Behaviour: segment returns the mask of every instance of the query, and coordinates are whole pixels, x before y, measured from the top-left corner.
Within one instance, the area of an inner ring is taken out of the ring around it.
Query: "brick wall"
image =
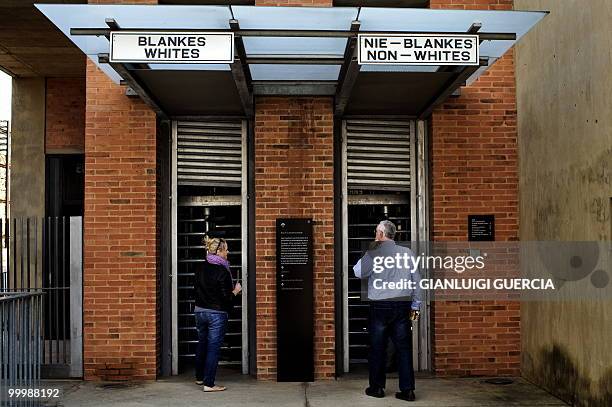
[[[513,0],[430,0],[430,8],[441,9],[458,9],[481,10],[513,10]]]
[[[518,173],[514,60],[512,51],[493,66],[490,71],[469,87],[462,88],[460,97],[450,99],[433,113],[431,124],[431,140],[433,241],[467,241],[467,214],[495,214],[496,241],[518,240]],[[520,304],[497,301],[468,301],[462,302],[437,302],[433,304],[434,368],[438,375],[518,375],[520,363]],[[488,9],[512,9],[512,0],[431,0],[431,8]]]
[[[319,97],[292,98],[288,97],[268,97],[256,99],[255,131],[256,251],[257,328],[257,379],[272,380],[276,379],[276,287],[275,283],[276,263],[275,220],[279,217],[312,217],[314,221],[314,264],[315,378],[332,378],[335,372],[334,357],[334,279],[333,226],[333,107],[331,98]]]
[[[115,84],[91,62],[87,61],[85,152],[84,274],[84,360],[85,378],[90,380],[155,379],[157,370],[156,271],[157,242],[156,237],[156,119],[154,113],[139,99],[125,97],[125,89]]]
[[[73,151],[83,151],[84,147],[85,105],[85,77],[81,78],[47,78],[46,82],[45,131],[45,146],[47,153],[55,150],[59,152],[68,150]]]
[[[156,136],[156,116],[140,99],[125,97],[125,88],[115,84],[88,59],[86,73],[85,167],[83,308],[84,316],[84,374],[86,380],[100,380],[155,379],[158,368],[157,338],[159,334],[157,307],[157,267],[159,244],[157,237]],[[105,4],[157,4],[157,0],[90,0],[89,3]]]

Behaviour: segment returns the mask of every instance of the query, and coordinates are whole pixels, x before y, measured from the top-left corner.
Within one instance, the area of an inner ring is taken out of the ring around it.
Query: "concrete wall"
[[[611,201],[612,193],[612,75],[612,29],[609,23],[612,18],[612,3],[608,0],[515,0],[515,9],[550,10],[550,15],[518,44],[516,52],[520,177],[520,240],[612,240]],[[584,300],[557,302],[530,302],[522,305],[522,369],[524,376],[545,387],[550,391],[577,405],[612,405],[612,302],[602,298],[610,298],[610,284],[603,288],[595,288],[588,277],[572,284],[571,290]],[[612,278],[612,270],[607,269],[608,279]]]
[[[45,210],[45,78],[23,78],[21,79],[13,79],[12,86],[13,91],[12,102],[11,169],[9,182],[11,205],[11,217],[32,216],[44,216]]]

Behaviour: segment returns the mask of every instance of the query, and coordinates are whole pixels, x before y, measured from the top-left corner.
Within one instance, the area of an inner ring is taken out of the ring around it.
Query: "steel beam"
[[[468,78],[478,70],[482,66],[487,66],[489,61],[485,58],[480,58],[480,65],[472,66],[465,66],[458,72],[456,76],[449,81],[444,87],[442,91],[436,96],[418,116],[419,119],[425,119],[429,117],[435,108],[437,106],[445,101],[452,93],[466,82]]]
[[[208,206],[240,206],[242,201],[241,200],[241,196],[237,195],[218,195],[214,196],[178,196],[178,207],[187,207],[191,206],[195,207]]]
[[[344,58],[328,57],[299,56],[293,57],[261,57],[253,57],[247,58],[247,64],[285,64],[294,65],[292,64],[301,65],[342,65],[344,62]]]
[[[123,64],[109,62],[109,54],[98,54],[98,59],[99,63],[108,63],[123,79],[141,98],[161,119],[167,119],[167,115],[163,110],[158,102],[149,93],[146,88],[137,77],[133,75],[127,67]]]
[[[106,18],[105,21],[106,25],[112,30],[114,31],[118,31],[122,29],[121,28],[114,18]]]
[[[170,117],[171,120],[180,121],[214,121],[235,120],[242,120],[246,118],[245,116],[241,115],[175,115]]]
[[[340,38],[347,38],[356,37],[356,32],[341,30],[278,30],[270,29],[266,30],[258,29],[240,29],[233,31],[235,34],[244,37],[250,36],[271,37],[317,37]],[[360,32],[367,35],[389,35],[387,34],[400,35],[427,34],[464,35],[466,32],[436,32],[436,33],[420,31],[390,31],[386,32],[376,31]],[[69,35],[80,36],[105,36],[109,35],[111,30],[107,28],[72,28]],[[481,41],[490,40],[516,40],[516,33],[486,32],[477,34]],[[165,32],[170,31],[193,32],[199,32],[204,30],[184,29],[159,29],[150,29],[142,28],[137,31],[152,32]],[[206,32],[227,32],[230,30],[224,29],[207,29]]]
[[[470,27],[467,32],[467,34],[477,34],[482,27],[482,23],[478,22],[474,22]]]
[[[231,71],[239,94],[245,115],[249,118],[254,117],[254,107],[252,87],[252,80],[249,68],[247,62],[246,53],[243,41],[241,35],[235,35],[235,50],[234,63],[230,64]],[[240,30],[239,23],[237,20],[233,19],[228,22],[233,32]]]
[[[467,31],[467,34],[476,34],[482,27],[482,23],[478,22],[474,22]],[[454,67],[452,66],[439,66],[436,72],[451,72]],[[479,43],[483,42],[482,38],[479,38]]]
[[[339,75],[339,83],[335,97],[335,107],[334,112],[336,117],[342,117],[346,108],[355,83],[361,68],[357,61],[357,42],[356,37],[348,38],[344,56],[344,62]],[[360,22],[356,20],[351,23],[351,32],[357,33],[360,28]]]
[[[335,96],[337,87],[336,81],[253,81],[253,94],[259,96]]]
[[[416,116],[412,115],[366,115],[358,114],[352,115],[343,115],[344,119],[349,120],[357,120],[361,119],[372,120],[413,120],[417,118]]]

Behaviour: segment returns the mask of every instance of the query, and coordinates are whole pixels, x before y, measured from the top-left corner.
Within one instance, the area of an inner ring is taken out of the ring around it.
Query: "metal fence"
[[[42,376],[46,378],[82,377],[82,217],[57,217],[37,218],[26,218],[0,219],[0,239],[3,249],[0,253],[1,274],[0,283],[0,292],[44,292],[41,302],[42,319],[41,331],[42,337],[41,352]]]
[[[7,216],[8,210],[8,193],[9,171],[9,165],[10,161],[9,152],[10,139],[9,128],[9,122],[6,120],[0,120],[0,186],[0,203],[3,207],[0,211],[0,216]]]
[[[42,347],[42,331],[41,327],[43,295],[41,292],[2,292],[0,298],[0,404],[9,406],[18,405],[30,406],[39,404],[33,391],[40,388],[39,382],[41,375]]]

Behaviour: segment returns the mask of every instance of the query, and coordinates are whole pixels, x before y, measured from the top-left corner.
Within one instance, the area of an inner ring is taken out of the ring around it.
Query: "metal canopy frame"
[[[242,106],[245,118],[252,118],[254,114],[254,95],[293,95],[300,96],[309,95],[334,96],[335,116],[339,118],[344,116],[354,86],[358,79],[361,67],[357,62],[357,34],[386,34],[381,32],[372,32],[360,31],[360,20],[353,21],[349,30],[315,30],[257,29],[241,29],[238,19],[232,18],[229,22],[230,31],[235,34],[235,59],[230,68]],[[346,38],[347,42],[343,57],[328,55],[259,55],[249,56],[245,49],[243,37],[306,38]],[[253,80],[250,67],[255,64],[278,65],[340,65],[340,72],[336,81],[296,80]],[[168,116],[160,103],[139,77],[138,71],[151,68],[146,64],[110,63],[108,54],[98,54],[98,63],[109,64],[118,75],[123,79],[122,83],[129,86],[128,94],[137,94],[161,117],[165,120]],[[440,66],[435,72],[451,73],[452,77],[445,84],[437,95],[415,117],[421,119],[427,118],[435,108],[460,87],[481,67],[489,65],[489,58],[481,58],[479,66]],[[70,28],[70,34],[74,36],[103,36],[109,39],[112,31],[131,31],[120,26],[112,19],[106,19],[107,28]],[[517,37],[516,33],[478,32],[483,24],[474,22],[466,33],[478,35],[480,41],[514,41]],[[432,34],[431,32],[415,31],[389,31],[395,34],[403,35],[420,34]],[[159,28],[145,29],[139,28],[138,31],[155,32],[174,31],[168,28]],[[181,32],[202,31],[179,28],[173,29]],[[438,34],[467,34],[464,32],[439,32]],[[211,29],[206,32],[226,32],[229,30]]]

